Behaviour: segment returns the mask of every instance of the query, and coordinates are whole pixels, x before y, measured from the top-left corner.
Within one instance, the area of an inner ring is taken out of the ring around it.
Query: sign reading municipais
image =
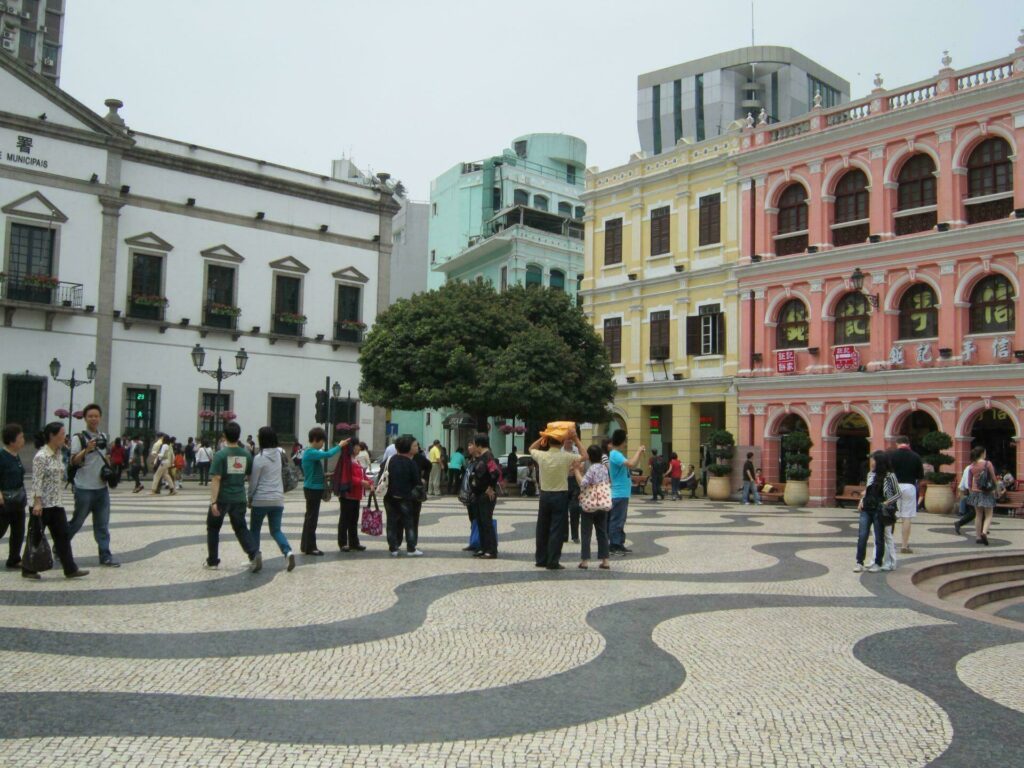
[[[29,166],[33,166],[45,169],[48,168],[48,161],[44,159],[32,155],[34,141],[34,137],[18,134],[13,147],[3,149],[2,155],[4,160],[9,163]]]

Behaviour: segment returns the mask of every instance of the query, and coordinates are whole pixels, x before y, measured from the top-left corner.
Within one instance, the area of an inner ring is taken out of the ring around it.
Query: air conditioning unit
[[[4,50],[13,51],[15,50],[14,42],[8,39],[4,39],[2,42],[2,46]]]
[[[46,66],[51,66],[49,67],[55,66],[55,60],[52,58],[44,58],[42,63]]]

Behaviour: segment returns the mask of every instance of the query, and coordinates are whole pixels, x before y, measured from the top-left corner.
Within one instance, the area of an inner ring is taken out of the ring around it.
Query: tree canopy
[[[543,420],[603,421],[608,417],[608,408],[616,389],[604,344],[580,310],[564,292],[547,288],[515,286],[499,294],[490,284],[451,282],[438,289],[398,301],[379,314],[359,353],[362,376],[360,399],[377,406],[409,410],[454,408],[477,416],[500,415]]]

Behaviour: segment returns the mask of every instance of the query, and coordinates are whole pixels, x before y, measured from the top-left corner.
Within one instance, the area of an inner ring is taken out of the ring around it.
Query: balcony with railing
[[[213,302],[209,302],[204,306],[203,317],[203,325],[208,327],[234,331],[237,327],[238,317],[241,313],[241,309],[235,306]]]
[[[338,342],[353,343],[358,344],[362,342],[365,329],[365,324],[358,321],[343,320],[335,322],[334,333],[334,340]]]
[[[165,297],[145,295],[131,295],[129,299],[126,310],[126,317],[132,319],[159,321],[163,321],[168,301]]]
[[[18,276],[0,273],[0,301],[79,309],[83,308],[83,284],[60,281],[55,277],[43,275]]]
[[[277,335],[292,336],[299,337],[303,335],[304,328],[306,321],[305,315],[288,312],[281,312],[274,315],[272,323],[272,333]]]

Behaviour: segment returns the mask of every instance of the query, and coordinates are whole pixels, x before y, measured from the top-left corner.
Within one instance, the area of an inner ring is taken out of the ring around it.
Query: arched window
[[[784,304],[778,316],[776,347],[780,349],[802,348],[807,346],[809,329],[806,306],[800,299],[792,299]]]
[[[527,287],[536,286],[541,286],[543,283],[543,271],[540,266],[531,264],[526,267],[525,284]]]
[[[981,142],[972,152],[967,162],[968,183],[967,220],[970,224],[1006,218],[1013,211],[1012,188],[1012,164],[1010,160],[1011,151],[1008,143],[1000,137],[994,137]],[[1000,199],[974,203],[969,202],[971,198],[993,195],[1006,195]]]
[[[807,194],[803,186],[798,183],[793,183],[786,188],[780,196],[778,204],[776,248],[776,253],[781,256],[806,251],[808,243],[806,232],[808,225]]]
[[[571,218],[573,214],[573,208],[571,203],[562,201],[558,205],[558,214],[570,218]]]
[[[835,191],[833,239],[833,244],[838,247],[867,241],[869,231],[869,222],[851,225],[847,222],[861,221],[868,218],[868,201],[867,178],[862,170],[854,169],[844,174],[836,186]]]
[[[529,206],[529,192],[522,189],[515,189],[513,195],[513,201],[514,205],[518,205]]]
[[[850,292],[845,295],[836,306],[835,315],[835,345],[865,343],[870,341],[870,315],[867,298],[861,292]]]
[[[560,270],[551,270],[550,274],[549,283],[551,288],[564,291],[565,287],[565,273]]]
[[[575,218],[579,220],[583,220],[585,213],[585,206],[575,206]]]
[[[901,299],[899,307],[899,339],[911,339],[932,338],[937,336],[938,312],[936,294],[928,284],[916,284],[908,289]]]
[[[936,205],[936,182],[934,162],[929,155],[921,153],[912,156],[902,165],[898,176],[897,211],[907,211]],[[902,235],[932,230],[937,222],[937,215],[935,210],[902,216],[896,215],[895,234]]]
[[[970,299],[970,333],[1013,332],[1015,328],[1015,299],[1012,286],[1007,278],[1001,275],[992,275],[979,281],[972,291]]]
[[[548,204],[549,202],[547,197],[542,195],[534,195],[533,202],[533,207],[537,209],[543,211],[548,211]]]

